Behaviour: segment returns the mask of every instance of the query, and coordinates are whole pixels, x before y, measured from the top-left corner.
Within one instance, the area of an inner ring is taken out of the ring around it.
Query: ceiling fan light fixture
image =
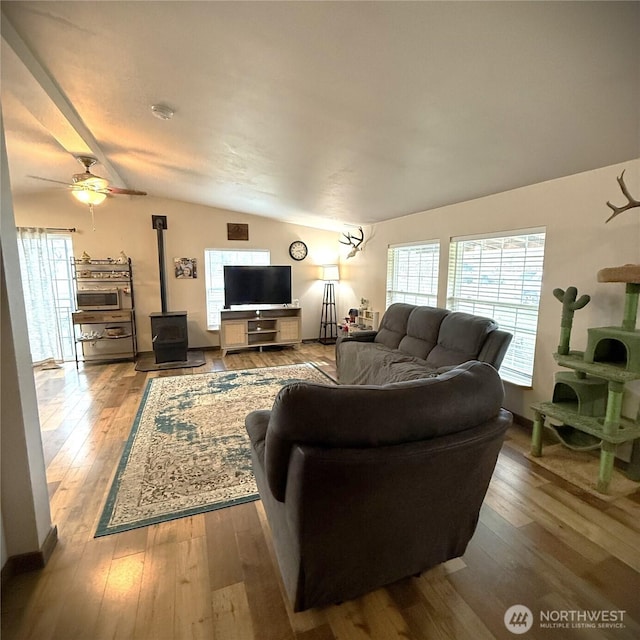
[[[107,180],[89,173],[77,174],[73,177],[74,185],[76,185],[80,188],[94,190],[98,191],[107,189],[109,185]]]
[[[151,105],[151,110],[154,116],[162,120],[170,120],[174,114],[174,110],[169,107],[165,105],[159,104]]]
[[[106,198],[106,194],[95,190],[91,188],[82,188],[78,189],[73,189],[72,192],[73,196],[81,203],[89,205],[98,205],[104,202]]]

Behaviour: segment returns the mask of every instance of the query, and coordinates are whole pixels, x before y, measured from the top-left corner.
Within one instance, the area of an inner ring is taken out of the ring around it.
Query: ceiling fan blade
[[[143,196],[147,195],[147,192],[122,188],[110,186],[105,189],[110,193],[116,195],[128,195]]]
[[[52,183],[61,184],[67,186],[72,186],[69,183],[51,179],[46,178],[38,176],[28,175],[27,177],[43,181],[51,182]]]

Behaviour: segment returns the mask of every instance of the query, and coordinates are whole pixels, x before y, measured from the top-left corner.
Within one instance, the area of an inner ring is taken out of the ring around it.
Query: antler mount
[[[350,258],[355,256],[357,252],[361,250],[360,246],[364,240],[364,233],[362,227],[358,227],[359,237],[349,232],[341,234],[345,238],[344,240],[340,239],[339,242],[342,244],[353,247],[352,249],[346,257]]]
[[[606,221],[607,223],[615,217],[627,210],[636,207],[640,207],[640,201],[632,197],[624,181],[624,175],[625,171],[623,170],[621,174],[617,179],[619,185],[628,202],[627,204],[621,207],[617,207],[608,201],[606,203],[608,207],[612,209],[613,213]]]

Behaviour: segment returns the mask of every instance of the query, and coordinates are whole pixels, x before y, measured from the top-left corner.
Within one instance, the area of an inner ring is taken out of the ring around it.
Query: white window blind
[[[513,333],[513,339],[500,370],[501,376],[506,380],[517,384],[530,385],[532,381],[538,314],[543,268],[545,231],[537,229],[514,235],[497,237],[459,238],[452,239],[450,250],[447,307],[455,311],[462,311],[492,318],[499,324],[500,328]]]
[[[438,273],[439,263],[439,241],[418,244],[390,246],[388,250],[387,271],[387,292],[386,301],[387,307],[391,304],[397,302],[404,302],[412,304],[431,306],[437,306]]]
[[[227,265],[244,266],[262,266],[270,264],[270,250],[239,250],[205,249],[206,306],[207,310],[207,324],[209,330],[218,330],[220,326],[220,312],[224,306],[224,272],[223,267]]]

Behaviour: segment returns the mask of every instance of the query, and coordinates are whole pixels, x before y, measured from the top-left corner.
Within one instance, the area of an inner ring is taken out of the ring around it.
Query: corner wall
[[[605,204],[607,200],[622,206],[626,202],[615,179],[626,168],[625,181],[633,196],[640,199],[640,159],[621,164],[538,184],[389,221],[365,229],[367,241],[364,250],[346,262],[342,270],[341,289],[352,291],[348,301],[355,304],[362,297],[370,299],[374,309],[383,311],[385,307],[386,271],[386,254],[389,245],[435,239],[440,241],[439,306],[446,306],[448,248],[451,237],[516,230],[527,228],[546,227],[545,259],[532,390],[506,384],[506,407],[519,415],[533,417],[528,405],[534,402],[548,400],[552,394],[554,373],[558,369],[551,354],[557,350],[560,326],[561,306],[551,293],[555,287],[577,286],[579,294],[586,293],[592,296],[590,304],[575,315],[571,341],[571,349],[585,349],[588,327],[621,324],[624,301],[624,285],[597,283],[597,273],[601,268],[640,262],[640,209],[633,209],[604,224],[611,211]]]

